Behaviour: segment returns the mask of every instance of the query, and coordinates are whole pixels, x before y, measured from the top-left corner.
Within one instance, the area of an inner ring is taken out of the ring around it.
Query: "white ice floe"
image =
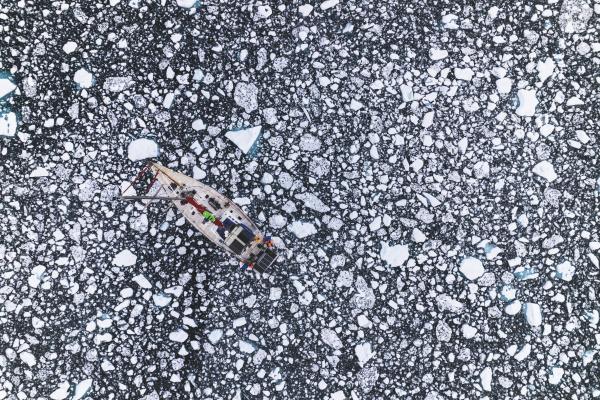
[[[526,303],[524,307],[525,311],[526,320],[530,326],[536,327],[541,325],[542,321],[542,316],[540,306],[536,303]]]
[[[50,398],[54,400],[60,400],[68,398],[70,386],[69,382],[66,381],[59,384],[57,389],[53,391],[50,395]]]
[[[462,303],[454,299],[446,294],[441,294],[436,297],[436,302],[438,307],[440,311],[447,311],[457,313],[463,310],[464,306]]]
[[[454,68],[454,74],[456,78],[456,79],[460,80],[469,81],[471,80],[474,74],[474,73],[471,68]]]
[[[203,120],[199,118],[199,119],[194,120],[192,123],[192,129],[194,129],[196,131],[204,130],[207,127]]]
[[[381,246],[380,255],[381,259],[386,262],[393,267],[397,267],[402,265],[408,260],[409,256],[409,250],[408,245],[400,245],[390,246],[385,242],[381,242]]]
[[[584,101],[579,98],[575,96],[573,96],[568,99],[566,103],[567,106],[580,106],[585,104]]]
[[[575,267],[568,260],[557,265],[556,268],[557,277],[565,281],[571,281],[574,275],[575,271]]]
[[[491,391],[491,385],[492,381],[493,373],[492,369],[490,367],[486,367],[480,374],[480,378],[482,389],[485,391]]]
[[[133,141],[128,145],[128,158],[132,161],[137,161],[149,158],[153,158],[158,157],[159,151],[157,143],[152,140],[144,138],[140,138]]]
[[[240,130],[227,131],[226,137],[234,143],[237,147],[241,149],[244,154],[247,154],[252,148],[260,135],[262,127],[263,126],[260,125]]]
[[[443,59],[447,57],[448,57],[448,51],[446,50],[433,48],[429,50],[429,55],[431,59],[435,61]]]
[[[331,347],[335,349],[341,349],[343,346],[342,342],[339,338],[335,331],[332,330],[327,328],[325,328],[321,330],[321,338],[324,343]]]
[[[553,385],[557,385],[561,380],[564,374],[564,369],[559,367],[553,367],[551,371],[551,373],[548,378],[548,382]]]
[[[209,341],[213,344],[215,344],[218,342],[219,342],[223,335],[223,330],[219,329],[213,329],[208,336]]]
[[[137,275],[131,279],[141,287],[147,289],[153,288],[152,287],[152,285],[143,275],[139,274],[141,275]]]
[[[13,92],[17,87],[10,79],[6,78],[0,78],[0,99]]]
[[[85,379],[76,385],[74,394],[71,400],[79,400],[83,398],[90,390],[92,386],[93,380],[91,379]]]
[[[552,164],[548,160],[543,160],[535,165],[532,169],[533,173],[545,179],[549,182],[555,181],[558,177],[556,173]]]
[[[75,72],[73,79],[75,83],[77,83],[80,88],[90,88],[93,84],[94,80],[92,74],[83,68],[81,68]]]
[[[49,173],[46,168],[42,167],[36,167],[30,174],[29,176],[32,177],[45,177],[49,176]]]
[[[17,130],[17,118],[15,112],[9,112],[4,114],[0,115],[0,136],[5,136],[10,137],[14,136]]]
[[[537,64],[538,74],[538,79],[543,83],[547,78],[551,77],[554,71],[555,65],[554,60],[551,58],[545,58],[547,59],[543,61],[539,60]]]
[[[339,0],[326,0],[321,3],[320,7],[322,10],[326,10],[335,7],[339,2]]]
[[[117,266],[124,267],[131,266],[135,265],[135,264],[137,260],[137,256],[130,251],[129,249],[125,249],[115,255],[112,261],[112,264]]]
[[[355,346],[355,353],[358,359],[358,363],[362,368],[374,355],[371,348],[371,344],[367,342],[368,343],[365,343],[359,344]]]
[[[77,43],[72,41],[67,41],[63,46],[63,51],[67,54],[69,54],[73,52],[78,48]]]
[[[153,296],[153,300],[154,304],[158,307],[164,307],[168,305],[171,302],[172,298],[171,296],[163,293],[158,293],[160,294],[154,294]]]
[[[514,355],[514,358],[518,361],[522,361],[526,359],[529,355],[531,351],[531,345],[528,343],[526,343],[519,352]]]
[[[311,14],[313,10],[314,7],[312,5],[308,4],[305,4],[298,7],[298,12],[303,16],[305,17]]]
[[[295,198],[303,201],[304,205],[309,208],[319,212],[327,212],[331,209],[326,205],[315,195],[311,193],[305,192],[307,193],[296,194]]]
[[[490,167],[488,162],[486,161],[477,161],[473,167],[473,171],[474,175],[477,179],[484,179],[488,177],[489,177],[490,171]]]
[[[119,76],[115,77],[107,77],[103,85],[103,89],[112,92],[121,92],[125,90],[134,84],[132,77],[128,76]]]
[[[482,263],[478,258],[469,257],[462,260],[459,267],[459,271],[469,280],[475,280],[481,276],[482,276],[485,271]]]
[[[19,358],[26,364],[30,367],[34,366],[37,362],[35,356],[31,353],[27,351],[22,351],[24,352],[19,353]]]
[[[315,234],[317,231],[314,225],[311,223],[299,221],[295,221],[290,225],[288,226],[288,230],[295,234],[297,238],[303,238]]]
[[[559,25],[563,32],[568,33],[582,32],[586,30],[588,23],[594,12],[592,8],[587,0],[564,0],[562,4],[559,17],[558,19]]]
[[[250,113],[258,108],[258,90],[257,86],[251,83],[240,82],[235,86],[234,96],[234,100],[238,106],[244,108],[245,112]]]
[[[497,79],[496,82],[497,91],[501,94],[509,94],[512,88],[512,81],[510,78],[502,77],[504,78]]]
[[[176,342],[181,343],[185,342],[188,338],[188,333],[181,329],[178,330],[170,333],[168,338],[172,341]]]
[[[248,354],[252,353],[256,350],[256,346],[252,343],[244,340],[239,340],[238,345],[241,351]]]
[[[176,1],[178,6],[184,8],[194,8],[196,5],[198,0],[178,0]]]
[[[524,89],[519,89],[517,93],[519,105],[515,113],[520,116],[534,116],[538,102],[535,89],[528,90]]]
[[[471,326],[467,324],[463,324],[461,329],[462,331],[463,336],[467,339],[473,338],[476,334],[478,332],[477,328]]]
[[[430,111],[430,112],[425,113],[421,125],[423,128],[427,128],[431,126],[433,123],[435,113],[434,111]]]
[[[362,103],[354,99],[352,99],[350,103],[350,109],[354,111],[357,111],[363,108],[364,106]]]

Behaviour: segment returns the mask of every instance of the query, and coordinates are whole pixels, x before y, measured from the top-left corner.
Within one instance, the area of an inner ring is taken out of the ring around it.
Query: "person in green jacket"
[[[217,219],[216,218],[212,213],[207,210],[206,210],[202,212],[203,217],[207,220],[213,222]]]

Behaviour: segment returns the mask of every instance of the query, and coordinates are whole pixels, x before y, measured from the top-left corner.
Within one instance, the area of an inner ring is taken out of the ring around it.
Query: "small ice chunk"
[[[383,261],[387,262],[390,266],[395,267],[401,266],[408,260],[409,256],[409,250],[408,245],[400,245],[390,246],[385,242],[381,242],[380,256]]]
[[[585,104],[584,101],[579,98],[575,96],[572,97],[567,100],[566,106],[580,106]]]
[[[456,79],[460,80],[469,81],[471,80],[474,74],[474,72],[469,68],[454,68],[454,74],[456,78]]]
[[[94,78],[93,80],[93,75],[83,68],[81,68],[75,72],[73,79],[75,83],[77,83],[80,88],[90,88],[93,84]]]
[[[430,127],[433,123],[435,112],[433,111],[429,111],[431,112],[428,112],[424,115],[421,126],[424,128],[426,128]]]
[[[193,130],[198,131],[206,129],[206,125],[203,121],[202,119],[197,119],[192,122],[192,129],[195,129]]]
[[[542,316],[540,306],[536,303],[525,303],[525,313],[526,319],[530,326],[536,327],[541,325],[542,321]]]
[[[357,317],[357,322],[360,327],[365,328],[371,328],[372,326],[372,322],[363,314],[362,314]]]
[[[256,350],[256,346],[252,343],[244,340],[240,340],[238,343],[239,347],[242,352],[247,353],[249,354],[254,352]]]
[[[474,174],[477,179],[483,179],[489,177],[490,171],[490,167],[488,162],[486,161],[479,161],[474,164],[473,170]]]
[[[514,358],[518,361],[522,361],[528,357],[530,353],[531,349],[531,345],[528,343],[526,343],[523,347],[518,353],[514,355]]]
[[[412,87],[409,86],[403,83],[400,87],[401,92],[403,101],[408,102],[414,100],[414,95]]]
[[[89,391],[92,386],[93,380],[91,379],[85,379],[77,384],[75,388],[75,392],[71,400],[79,400],[83,398]]]
[[[103,89],[112,92],[121,92],[132,86],[134,82],[131,76],[125,76],[123,77],[108,77],[105,81],[103,85]]]
[[[0,99],[13,92],[17,87],[10,79],[5,78],[1,78],[0,81]]]
[[[257,86],[251,83],[239,82],[236,86],[234,92],[234,100],[236,104],[244,109],[246,113],[250,113],[258,108],[258,102],[257,98],[258,94],[258,90]]]
[[[512,88],[512,81],[510,78],[502,77],[504,78],[497,79],[496,82],[497,91],[501,94],[509,94]]]
[[[36,364],[36,360],[35,356],[31,353],[26,351],[24,351],[18,354],[21,360],[22,361],[30,367],[34,366]]]
[[[467,339],[473,338],[476,334],[478,330],[476,330],[478,329],[467,324],[463,324],[461,329],[462,331],[463,336]]]
[[[481,385],[483,390],[486,391],[491,391],[491,385],[493,373],[492,369],[490,367],[486,367],[480,374]]]
[[[435,61],[443,59],[447,57],[448,57],[448,51],[446,50],[433,48],[429,50],[429,55],[431,59]]]
[[[536,95],[536,90],[534,89],[529,90],[523,89],[519,89],[517,93],[519,105],[515,113],[520,116],[534,116],[536,107],[538,105],[538,101]]]
[[[438,341],[445,342],[449,342],[452,336],[452,330],[448,324],[444,321],[438,321],[435,331],[436,337]]]
[[[241,149],[244,154],[246,154],[251,150],[259,136],[261,132],[262,126],[258,125],[253,127],[240,130],[227,131],[226,137],[234,143],[237,147]]]
[[[294,197],[297,199],[303,201],[304,205],[309,208],[322,213],[327,212],[331,209],[326,205],[315,195],[307,192],[305,193],[298,194]]]
[[[557,385],[561,380],[564,374],[564,369],[559,367],[553,367],[550,375],[548,379],[548,382],[553,385]]]
[[[563,32],[568,33],[582,32],[586,30],[588,22],[592,16],[594,11],[590,6],[588,0],[566,0],[562,2],[560,13],[558,20],[559,25]]]
[[[309,4],[305,4],[298,7],[298,9],[299,13],[303,15],[305,17],[309,15],[310,15],[313,10],[313,6]]]
[[[568,260],[557,265],[556,268],[557,276],[561,279],[565,281],[571,281],[575,272],[575,268]]]
[[[522,307],[522,303],[518,300],[515,300],[507,305],[505,308],[505,312],[510,315],[515,315],[520,312]]]
[[[343,391],[342,390],[338,390],[340,391],[335,392],[330,395],[329,400],[346,400],[346,397]]]
[[[60,400],[68,398],[70,386],[69,382],[65,381],[60,383],[57,389],[50,394],[50,398],[54,400]]]
[[[336,287],[340,288],[343,287],[351,287],[353,282],[353,275],[351,271],[341,271],[336,280]]]
[[[323,342],[334,349],[341,349],[343,346],[342,342],[339,338],[335,331],[332,330],[327,328],[325,328],[321,330],[321,338]]]
[[[469,257],[462,260],[459,267],[459,271],[469,280],[475,280],[481,276],[482,276],[485,271],[482,263],[478,258]]]
[[[360,367],[363,367],[373,356],[374,355],[371,348],[371,344],[367,342],[368,343],[359,344],[355,346],[355,353],[358,359],[358,364],[359,362]]]
[[[137,256],[130,251],[129,249],[125,249],[115,255],[112,261],[112,264],[121,267],[126,267],[135,265],[135,264],[137,260]]]
[[[339,2],[339,0],[325,0],[327,1],[323,1],[320,6],[321,10],[326,10],[335,7]]]
[[[37,167],[30,173],[30,177],[45,177],[49,176],[49,173],[46,168],[42,167]]]
[[[158,307],[164,307],[168,305],[171,302],[172,298],[171,296],[163,293],[161,293],[153,295],[153,300],[154,304]]]
[[[290,225],[288,226],[288,230],[295,234],[299,239],[318,233],[315,227],[312,223],[299,221],[295,221]]]
[[[538,61],[537,66],[538,71],[538,75],[539,81],[543,83],[547,78],[551,77],[554,71],[555,65],[554,60],[551,58],[546,58],[546,60],[544,61]]]
[[[463,310],[464,306],[462,303],[454,299],[446,294],[441,294],[436,297],[436,302],[438,307],[440,311],[447,311],[457,313]]]
[[[153,288],[152,287],[152,285],[143,275],[139,274],[132,278],[133,281],[137,283],[140,287],[147,289]]]
[[[170,333],[168,338],[172,341],[176,342],[181,343],[185,342],[188,338],[188,333],[181,329],[178,330]]]
[[[0,136],[11,137],[15,135],[17,128],[17,120],[15,112],[9,112],[4,114],[0,115]]]
[[[71,41],[67,41],[63,46],[63,51],[67,54],[69,54],[75,51],[77,47],[78,47],[76,42]]]
[[[198,0],[177,0],[177,4],[179,7],[186,8],[193,8],[195,7]]]
[[[152,140],[144,138],[140,138],[133,141],[129,144],[128,149],[128,158],[132,161],[137,161],[142,160],[148,158],[153,158],[158,157],[159,151],[157,143]]]
[[[557,175],[552,164],[549,161],[545,160],[538,163],[532,168],[532,172],[537,175],[545,179],[549,182],[556,180],[558,176]]]
[[[223,331],[220,329],[214,329],[213,332],[212,330],[208,336],[208,340],[213,344],[217,344],[215,343],[219,342],[223,335]]]

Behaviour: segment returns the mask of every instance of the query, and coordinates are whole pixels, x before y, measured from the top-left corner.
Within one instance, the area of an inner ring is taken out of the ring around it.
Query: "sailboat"
[[[239,260],[245,269],[252,269],[262,273],[267,272],[277,259],[277,252],[270,237],[264,235],[249,217],[242,210],[237,204],[216,190],[190,177],[166,167],[156,162],[149,162],[138,174],[134,180],[122,194],[121,198],[128,200],[163,200],[170,201],[197,230],[216,245]],[[128,195],[131,189],[135,184],[149,178],[150,180],[144,195]]]

